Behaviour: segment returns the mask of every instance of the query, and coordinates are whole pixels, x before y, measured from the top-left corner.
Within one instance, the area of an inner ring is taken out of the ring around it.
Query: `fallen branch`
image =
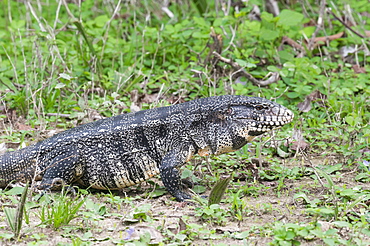
[[[46,116],[54,116],[64,118],[71,118],[71,114],[67,114],[55,113],[47,113]]]
[[[323,0],[321,1],[320,2],[319,16],[318,18],[316,28],[312,35],[311,39],[309,41],[308,39],[307,49],[311,51],[313,50],[315,46],[315,42],[314,41],[316,37],[319,32],[323,27],[324,23],[324,16],[325,12],[326,2],[327,1]]]
[[[278,72],[273,72],[268,74],[267,76],[271,76],[266,80],[259,80],[255,78],[250,74],[246,72],[244,68],[239,65],[238,63],[234,62],[230,59],[223,57],[218,53],[214,51],[213,54],[216,58],[225,63],[230,65],[236,70],[238,70],[233,74],[240,74],[245,77],[255,85],[260,86],[266,86],[273,83],[278,81],[279,80],[279,76]]]
[[[46,116],[52,116],[64,118],[71,119],[76,118],[74,117],[70,114],[54,113],[47,113]],[[91,118],[95,120],[98,120],[106,118],[99,115],[93,115]]]
[[[281,43],[284,44],[285,44],[285,43],[289,45],[295,49],[301,51],[301,52],[305,52],[305,48],[301,45],[295,41],[290,38],[286,36],[283,36],[282,41]]]
[[[329,8],[328,10],[327,10],[329,14],[330,14],[343,25],[349,30],[355,34],[356,35],[362,38],[366,38],[367,37],[359,33],[353,29],[346,23],[340,18],[333,13]]]

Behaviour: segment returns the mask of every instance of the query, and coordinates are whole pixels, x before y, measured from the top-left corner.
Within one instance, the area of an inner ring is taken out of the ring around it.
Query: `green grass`
[[[368,245],[370,241],[369,185],[370,179],[370,121],[369,38],[359,36],[328,12],[322,11],[315,1],[280,6],[281,14],[276,17],[266,12],[260,1],[251,1],[238,9],[224,5],[219,1],[204,1],[171,2],[165,9],[160,1],[85,1],[79,4],[48,1],[27,3],[6,0],[0,3],[0,140],[9,148],[25,147],[50,135],[54,129],[62,130],[103,117],[108,117],[138,109],[144,109],[215,95],[230,94],[259,96],[274,100],[294,111],[296,116],[294,122],[278,131],[259,138],[239,152],[206,159],[197,157],[184,167],[183,177],[190,179],[196,184],[193,190],[208,196],[216,183],[234,174],[223,196],[219,195],[208,205],[203,198],[183,208],[166,195],[160,182],[156,180],[125,189],[123,193],[82,192],[76,197],[52,193],[39,200],[36,194],[28,194],[27,200],[20,202],[23,189],[0,190],[0,240],[9,244],[41,245],[51,243],[62,245],[93,245],[98,242],[123,245],[129,241],[138,246],[151,242],[160,245],[195,245],[208,243],[212,245],[245,244],[274,245]],[[370,6],[366,0],[348,2],[343,0],[327,3],[336,16],[345,16],[352,29],[361,35],[370,29],[370,22],[364,13],[370,13]],[[226,58],[231,59],[256,79],[261,80],[270,72],[277,72],[281,78],[268,86],[256,86],[244,77],[239,77],[232,65],[215,60],[214,51]],[[319,42],[309,46],[310,38],[334,35],[342,32],[346,34],[327,43]],[[254,3],[261,8],[260,21],[248,19]],[[287,36],[304,48],[294,47],[283,41]],[[23,211],[23,224],[15,214],[18,205],[18,211]],[[323,24],[319,30],[315,25],[322,16]],[[363,73],[356,73],[356,65],[363,69]],[[345,57],[343,51],[352,50]],[[297,106],[306,100],[306,105]]]

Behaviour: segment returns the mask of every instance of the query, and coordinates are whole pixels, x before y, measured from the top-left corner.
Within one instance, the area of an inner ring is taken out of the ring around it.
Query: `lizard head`
[[[280,127],[292,121],[294,117],[293,112],[281,105],[263,98],[252,98],[246,102],[238,105],[235,104],[228,107],[229,115],[229,119],[230,123],[234,126],[238,134],[238,135],[246,137],[246,138],[255,137],[269,131]]]
[[[220,154],[237,150],[243,146],[248,142],[252,141],[255,137],[269,131],[280,127],[292,121],[294,117],[293,112],[281,105],[263,98],[253,97],[235,96],[227,103],[222,104],[209,114],[209,132],[210,134],[208,138],[210,140],[209,145],[213,154]]]

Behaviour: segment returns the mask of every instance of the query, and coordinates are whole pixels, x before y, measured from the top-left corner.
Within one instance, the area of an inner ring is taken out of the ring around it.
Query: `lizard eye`
[[[264,109],[265,108],[261,105],[257,105],[256,104],[255,109],[259,111]]]

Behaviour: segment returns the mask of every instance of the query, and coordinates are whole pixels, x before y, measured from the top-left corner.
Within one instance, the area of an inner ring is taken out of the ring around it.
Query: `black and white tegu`
[[[217,155],[237,150],[261,134],[284,125],[292,121],[294,116],[290,110],[274,102],[258,97],[236,96],[227,95],[199,99],[171,106],[151,109],[112,117],[79,126],[57,134],[52,137],[20,150],[6,153],[0,157],[0,187],[4,188],[13,181],[41,181],[37,188],[44,190],[58,188],[63,184],[67,185],[78,184],[83,187],[91,187],[97,189],[107,189],[116,190],[137,184],[159,174],[166,189],[180,202],[191,197],[181,189],[178,169],[195,154],[204,155]]]

